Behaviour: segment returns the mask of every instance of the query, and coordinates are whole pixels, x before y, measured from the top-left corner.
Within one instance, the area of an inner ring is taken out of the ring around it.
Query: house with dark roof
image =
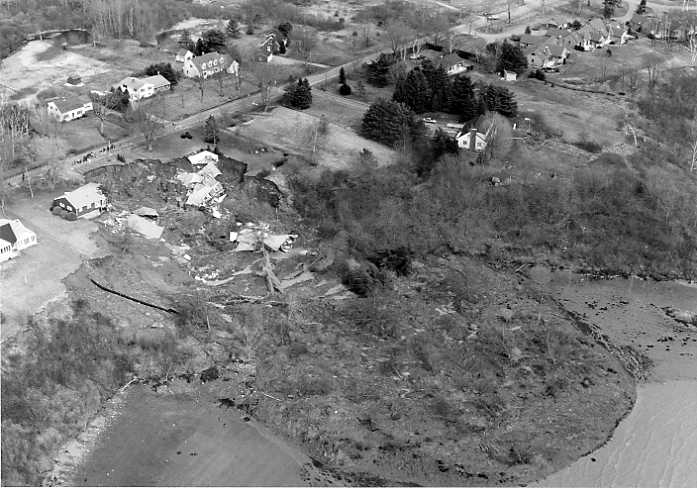
[[[221,72],[226,72],[232,63],[231,57],[227,55],[215,52],[193,57],[185,61],[183,69],[185,76],[192,78],[196,78],[200,77],[205,79]]]
[[[78,97],[71,97],[63,99],[48,101],[47,106],[48,115],[50,115],[60,122],[71,121],[84,116],[93,109],[91,101]]]
[[[107,207],[107,198],[102,191],[99,184],[95,183],[88,183],[70,192],[66,192],[62,195],[54,199],[51,208],[52,209],[57,206],[66,211],[73,214],[78,218],[92,218],[101,214]]]
[[[37,244],[37,238],[35,233],[27,228],[17,219],[10,220],[6,219],[0,219],[0,262],[6,261],[18,255],[19,252],[29,247]]]
[[[474,66],[466,61],[456,53],[452,53],[446,55],[442,57],[439,64],[444,67],[447,71],[447,75],[453,75],[458,74],[462,72],[472,70]]]

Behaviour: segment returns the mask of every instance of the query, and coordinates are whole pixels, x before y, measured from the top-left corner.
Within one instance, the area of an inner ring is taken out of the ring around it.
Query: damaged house
[[[221,183],[215,179],[221,174],[216,164],[216,160],[209,160],[205,166],[195,173],[189,172],[183,172],[178,174],[176,178],[187,188],[187,197],[184,205],[200,208],[208,208],[214,216],[219,216],[218,205],[225,199],[224,189]]]

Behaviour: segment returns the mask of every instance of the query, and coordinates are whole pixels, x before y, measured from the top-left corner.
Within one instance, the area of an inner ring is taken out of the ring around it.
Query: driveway
[[[97,229],[97,224],[84,220],[69,222],[51,214],[48,209],[54,194],[41,194],[32,199],[17,200],[8,206],[6,218],[19,218],[25,225],[36,233],[38,244],[25,250],[17,257],[0,265],[0,309],[5,317],[0,327],[0,336],[3,340],[14,335],[26,317],[33,314],[49,301],[62,295],[66,290],[61,280],[80,266],[84,259],[96,256],[98,252],[96,243],[88,236]]]

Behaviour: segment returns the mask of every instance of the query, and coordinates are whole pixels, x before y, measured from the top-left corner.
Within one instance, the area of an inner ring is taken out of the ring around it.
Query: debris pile
[[[263,223],[253,223],[249,222],[245,224],[237,223],[238,230],[230,232],[230,241],[237,244],[235,251],[239,252],[248,251],[256,251],[262,249],[262,246],[271,251],[275,251],[288,252],[292,247],[294,242],[298,236],[297,234],[279,234],[271,233],[269,224]]]
[[[206,210],[215,218],[221,218],[220,205],[226,196],[224,189],[221,183],[215,179],[221,174],[217,166],[216,161],[209,159],[205,165],[196,173],[182,171],[177,174],[176,179],[184,185],[187,189],[186,205]]]

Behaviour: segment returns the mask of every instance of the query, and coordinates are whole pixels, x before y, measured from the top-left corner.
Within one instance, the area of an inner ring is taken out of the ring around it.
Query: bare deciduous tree
[[[295,47],[304,60],[306,68],[309,70],[309,64],[311,60],[312,53],[317,45],[318,41],[316,33],[312,30],[304,26],[293,31],[293,38]]]
[[[163,125],[158,117],[154,113],[156,100],[148,104],[141,102],[135,107],[131,108],[128,114],[127,119],[135,130],[143,135],[146,143],[148,151],[152,151],[153,141],[162,129]]]
[[[409,43],[415,36],[414,30],[402,20],[390,20],[385,23],[385,30],[387,35],[390,40],[392,49],[394,55],[401,58],[402,60],[406,60]]]

